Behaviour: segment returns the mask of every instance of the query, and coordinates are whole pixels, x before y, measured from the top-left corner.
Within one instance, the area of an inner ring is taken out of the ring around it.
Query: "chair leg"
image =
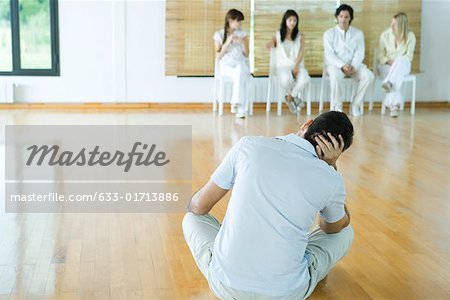
[[[213,89],[214,87],[213,94],[213,112],[217,111],[217,103],[218,99],[217,94],[218,94],[217,87],[217,81],[218,80],[214,79],[214,85]]]
[[[277,115],[280,116],[282,115],[282,103],[281,98],[282,100],[281,90],[283,90],[279,88],[279,84],[278,80],[277,80],[274,86],[274,89],[276,89],[275,93],[273,94],[277,95]]]
[[[381,114],[384,115],[385,113],[386,107],[385,106],[384,99],[382,99],[381,102]]]
[[[221,81],[219,83],[219,115],[223,115],[223,104],[225,88],[224,87],[225,83]]]
[[[364,101],[365,103],[364,99],[364,97],[360,105],[360,111],[363,116],[364,113]],[[367,95],[367,90],[366,93]],[[370,89],[370,86],[369,87]]]
[[[364,114],[364,100],[363,100],[360,105],[360,108],[361,114]]]
[[[416,79],[414,76],[412,83],[412,91],[411,108],[411,115],[413,115],[415,114],[415,110],[416,94]]]
[[[319,112],[322,112],[323,110],[323,100],[325,84],[325,80],[322,76],[321,81],[321,85],[319,101]]]
[[[308,83],[308,85],[306,89],[306,92],[307,96],[306,94],[307,104],[307,116],[310,116],[311,114],[311,88],[312,84],[310,83]]]
[[[272,83],[273,85],[271,78],[269,78],[268,81],[268,89],[266,103],[266,111],[269,112],[270,112],[271,108],[271,99],[272,87]]]
[[[400,110],[403,111],[404,109],[404,104],[406,100],[406,98],[405,100],[402,96],[402,100],[400,104]],[[403,95],[407,94],[405,93],[406,89],[406,84],[404,83],[402,87],[402,91],[400,91],[404,94]]]
[[[371,92],[371,96],[369,100],[369,111],[373,111],[373,106],[375,94],[376,80],[376,78],[375,78],[372,83]]]
[[[272,91],[273,89],[273,94],[276,98],[277,104],[277,115],[280,116],[281,116],[281,112],[283,107],[283,104],[281,100],[281,94],[280,96],[281,90],[279,86],[278,77],[276,77],[276,78],[273,82]]]
[[[352,108],[354,97],[354,89],[355,85],[352,81],[352,83],[350,83],[350,88],[351,86],[350,93],[350,98],[349,111],[349,115],[352,115]]]
[[[251,94],[250,92],[250,97],[248,97],[249,113],[250,116],[254,115],[253,114],[253,106],[254,100],[256,97],[256,85],[252,80],[250,84],[250,88]]]

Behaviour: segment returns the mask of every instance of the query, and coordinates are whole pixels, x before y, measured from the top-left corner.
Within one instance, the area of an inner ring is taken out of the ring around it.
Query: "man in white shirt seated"
[[[356,80],[358,84],[356,91],[353,96],[352,103],[352,115],[357,116],[361,115],[360,107],[367,91],[374,79],[374,75],[363,62],[365,53],[365,48],[363,32],[351,26],[350,25],[353,19],[353,10],[351,6],[344,4],[336,9],[335,16],[337,20],[337,25],[324,33],[323,38],[325,58],[325,69],[330,78],[331,98],[331,110],[342,111],[342,100],[340,96],[343,79],[347,77]]]
[[[182,224],[184,236],[198,266],[208,282],[213,293],[221,299],[304,299],[312,293],[318,282],[324,278],[330,270],[350,249],[354,235],[350,222],[350,217],[345,205],[345,189],[342,176],[337,172],[336,162],[341,153],[351,145],[353,136],[353,127],[347,116],[341,112],[332,111],[324,113],[302,125],[298,133],[279,137],[247,136],[241,138],[232,148],[206,184],[193,196]],[[231,189],[233,189],[225,217],[222,224],[208,212]],[[309,232],[315,221],[319,212],[319,228]]]

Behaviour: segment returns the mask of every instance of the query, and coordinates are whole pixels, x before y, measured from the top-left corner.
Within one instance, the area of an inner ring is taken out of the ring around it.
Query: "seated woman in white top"
[[[292,113],[296,113],[299,107],[304,106],[304,99],[298,99],[299,95],[310,81],[310,77],[304,66],[304,36],[299,32],[298,25],[298,14],[293,10],[287,10],[283,16],[279,31],[277,31],[273,39],[268,45],[269,48],[276,47],[276,56],[277,74],[279,78],[279,82],[285,94],[285,101]]]
[[[246,105],[247,101],[246,96],[246,85],[247,81],[250,76],[250,72],[248,60],[249,50],[249,45],[247,33],[241,29],[241,23],[244,19],[243,13],[235,9],[230,9],[226,15],[225,20],[224,29],[218,31],[214,33],[216,60],[218,58],[220,65],[220,76],[224,76],[233,80],[233,87],[231,103],[231,112],[236,113],[236,117],[241,118],[245,118]]]
[[[416,40],[414,33],[408,30],[408,19],[405,13],[400,12],[394,16],[391,22],[391,27],[382,33],[380,37],[378,56],[378,68],[380,75],[383,80],[382,85],[387,94],[382,104],[390,108],[390,113],[392,117],[397,117],[400,104],[402,100],[401,89],[405,76],[411,72],[411,65],[413,58]]]

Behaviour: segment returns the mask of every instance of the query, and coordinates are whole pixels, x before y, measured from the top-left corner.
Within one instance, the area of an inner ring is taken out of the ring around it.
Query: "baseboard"
[[[30,109],[71,110],[122,110],[173,110],[212,110],[212,103],[97,103],[91,102],[93,103],[0,103],[0,109]],[[416,102],[416,108],[450,108],[450,102],[446,101],[433,101],[429,102]],[[254,110],[266,110],[266,103],[259,103],[254,103]],[[318,102],[312,102],[312,109],[315,110],[318,108]],[[381,102],[374,102],[374,108],[381,108]],[[271,110],[276,109],[277,103],[271,103]],[[229,103],[224,103],[224,109],[229,109]],[[405,104],[405,108],[409,108],[411,103],[407,102]],[[349,103],[344,103],[344,109],[348,107]],[[325,103],[325,108],[327,108],[328,103]],[[365,103],[365,107],[368,107],[368,103]]]

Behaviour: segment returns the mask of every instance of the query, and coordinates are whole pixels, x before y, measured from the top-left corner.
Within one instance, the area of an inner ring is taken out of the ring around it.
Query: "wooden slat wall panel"
[[[312,0],[290,1],[274,1],[264,0],[262,1],[255,1],[255,10],[254,14],[255,18],[255,75],[267,75],[269,68],[269,51],[266,47],[266,43],[271,39],[277,30],[279,30],[283,14],[288,9],[294,9],[299,15],[299,30],[305,35],[305,65],[310,74],[321,74],[322,66],[323,47],[322,38],[323,32],[334,25],[334,20],[333,15],[336,8],[336,0],[330,0],[316,1]]]
[[[364,31],[366,50],[366,55],[365,62],[372,70],[374,54],[373,50],[378,47],[380,34],[389,27],[393,16],[400,11],[405,12],[408,16],[410,30],[416,35],[416,44],[414,57],[412,67],[412,72],[420,72],[420,49],[421,27],[421,19],[422,1],[400,0],[349,0],[346,3],[352,6],[355,14],[355,18],[352,25]]]
[[[243,23],[243,29],[250,33],[250,1],[210,1],[166,0],[166,75],[189,76],[213,76],[214,64],[214,43],[212,37],[214,32],[223,27],[224,18],[227,11],[232,8],[240,9],[244,14],[246,19]],[[308,0],[287,1],[261,0],[254,0],[254,47],[250,49],[253,54],[254,76],[264,76],[268,74],[269,60],[269,52],[266,48],[267,43],[279,28],[283,13],[288,9],[295,9],[299,15],[299,29],[305,36],[305,65],[311,75],[321,75],[323,63],[323,46],[322,37],[324,31],[335,25],[334,12],[337,4],[337,0],[324,0],[320,1]],[[378,46],[379,37],[382,31],[388,28],[393,15],[400,11],[407,13],[409,18],[410,28],[415,34],[417,41],[412,70],[418,73],[420,65],[420,37],[422,0],[350,0],[345,2],[353,7],[355,12],[355,18],[352,25],[362,30],[365,36],[366,50],[365,62],[371,69],[373,64],[373,49]]]
[[[214,67],[214,48],[213,33],[224,27],[224,19],[228,10],[234,8],[242,11],[245,17],[243,24],[243,29],[250,33],[250,1],[234,0],[223,1],[177,0],[166,0],[166,9],[166,75],[191,76],[209,76],[213,75]]]

